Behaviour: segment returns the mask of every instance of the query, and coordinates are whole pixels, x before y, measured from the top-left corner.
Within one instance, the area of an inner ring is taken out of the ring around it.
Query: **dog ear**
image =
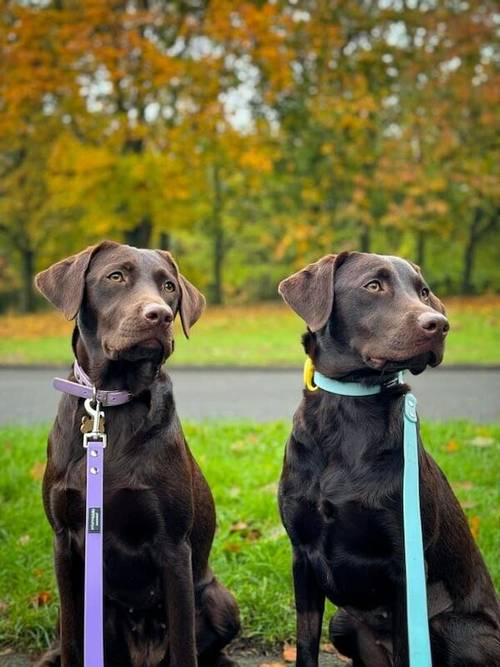
[[[190,328],[194,325],[201,315],[205,307],[206,303],[204,295],[191,283],[182,275],[176,262],[170,252],[162,250],[156,251],[167,259],[172,266],[180,287],[180,303],[179,308],[181,323],[185,337],[189,338]]]
[[[62,311],[68,320],[74,319],[81,307],[85,288],[85,277],[91,260],[96,253],[105,247],[113,247],[119,245],[111,241],[104,241],[96,245],[90,246],[81,252],[60,261],[35,276],[35,285],[45,298],[57,308]]]
[[[347,251],[336,255],[331,254],[324,257],[285,279],[279,284],[278,291],[284,300],[306,323],[309,329],[313,332],[320,330],[327,323],[333,307],[334,297],[334,272],[347,256]]]

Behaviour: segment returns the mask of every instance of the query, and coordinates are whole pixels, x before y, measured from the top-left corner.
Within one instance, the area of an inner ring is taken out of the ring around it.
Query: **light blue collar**
[[[367,386],[357,382],[344,382],[330,378],[315,370],[313,376],[314,384],[322,389],[331,393],[344,396],[359,397],[379,394],[383,389],[403,382],[403,376],[404,372],[402,371],[392,378],[390,378],[383,384],[378,384],[371,386]]]

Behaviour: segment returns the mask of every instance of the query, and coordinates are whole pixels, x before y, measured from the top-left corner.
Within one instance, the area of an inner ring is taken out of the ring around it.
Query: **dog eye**
[[[420,292],[420,296],[424,299],[428,299],[429,297],[430,292],[428,288],[427,287],[423,287]]]
[[[166,281],[164,284],[164,289],[169,292],[171,292],[175,291],[175,284],[171,281]]]
[[[124,280],[123,274],[119,271],[115,271],[108,275],[108,279],[115,282],[123,282]]]
[[[382,286],[379,280],[372,280],[363,287],[369,291],[374,292],[382,291]]]

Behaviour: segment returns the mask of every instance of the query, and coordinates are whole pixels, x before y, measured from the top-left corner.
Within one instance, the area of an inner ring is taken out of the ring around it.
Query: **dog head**
[[[69,319],[77,318],[78,331],[84,342],[88,353],[111,361],[150,362],[158,368],[173,351],[173,339],[172,326],[175,316],[179,313],[184,333],[188,337],[191,326],[198,320],[205,306],[205,298],[180,272],[171,254],[167,251],[139,249],[105,240],[53,265],[36,276],[35,283],[40,292]]]
[[[398,257],[356,252],[347,252],[337,255],[328,255],[282,281],[278,289],[284,300],[307,324],[308,332],[304,338],[304,346],[319,370],[332,377],[339,377],[360,371],[371,375],[406,369],[417,375],[428,366],[436,366],[442,361],[445,341],[449,326],[442,303],[430,290],[420,270],[416,265]]]

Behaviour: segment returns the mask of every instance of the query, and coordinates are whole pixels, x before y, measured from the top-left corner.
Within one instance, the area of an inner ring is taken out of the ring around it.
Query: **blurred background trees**
[[[422,264],[433,285],[442,292],[475,292],[500,290],[498,134],[499,89],[498,6],[487,0],[190,0],[171,2],[159,0],[4,0],[0,5],[0,308],[34,309],[36,302],[31,285],[35,270],[106,236],[140,246],[171,248],[186,272],[217,303],[275,298],[277,280],[324,253],[350,249],[401,254]]]

